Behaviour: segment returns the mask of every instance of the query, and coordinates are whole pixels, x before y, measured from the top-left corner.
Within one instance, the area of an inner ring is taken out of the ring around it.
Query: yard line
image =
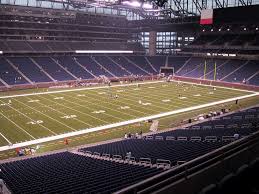
[[[162,89],[159,95],[157,95],[153,94],[153,93],[148,95],[148,96],[152,95],[155,96],[159,96],[163,95],[164,92],[168,93],[166,92],[172,92],[172,89],[169,89],[169,90],[165,88],[166,89]],[[204,93],[204,88],[194,88],[199,91],[196,92],[200,92]],[[227,95],[221,95],[223,94],[215,95],[215,94],[211,97],[218,96],[223,96],[230,97]],[[237,93],[231,92],[228,93],[236,94]],[[150,90],[147,88],[145,88],[145,90]],[[142,91],[137,91],[143,93],[143,89]],[[128,93],[130,92],[126,92],[124,93]],[[190,91],[193,92],[195,91]],[[131,92],[130,95],[132,94]],[[186,92],[188,92],[187,90]]]
[[[184,102],[184,104],[188,104],[193,105],[193,101],[195,104],[196,102],[199,103],[203,103],[199,100],[193,100],[192,98],[192,102],[184,101],[183,103],[179,102],[181,103],[176,103],[177,105],[179,104],[180,106],[171,105],[170,107],[175,108],[181,108],[183,104]],[[155,101],[153,97],[152,99],[150,96],[154,96],[157,98],[155,99],[160,98],[162,97],[160,96],[165,96],[167,98],[171,98],[171,95],[167,96],[163,95],[164,91],[160,93],[162,94],[161,95],[157,95],[151,94],[146,95],[146,98],[148,98],[152,100],[153,103]],[[129,94],[129,98],[126,97],[122,95],[121,98],[125,99],[129,101],[133,101],[130,98],[131,96],[135,94],[135,93],[133,94],[128,92],[124,92],[122,93]],[[216,95],[213,96],[209,98],[208,98],[204,96],[203,99],[208,99],[213,100],[214,97],[216,101],[217,99],[218,101],[217,97],[214,96]],[[159,107],[160,109],[166,105],[163,103],[158,103],[162,105],[162,107]],[[197,88],[201,91],[205,89],[203,88]],[[165,88],[166,91],[171,92],[171,90],[169,91],[166,89]],[[130,102],[129,105],[132,105]],[[100,91],[104,91],[106,90],[102,90]],[[228,97],[230,96],[226,96],[226,98]],[[171,110],[173,109],[169,109],[167,110]],[[143,91],[140,92],[143,93]],[[224,95],[219,95],[222,96]],[[87,94],[89,94],[88,92]],[[145,89],[146,91],[146,88]]]
[[[135,102],[138,102],[129,98],[134,94],[132,93],[126,92],[122,92],[130,95],[126,97],[122,94],[120,97],[122,99],[127,101],[131,101],[129,102],[128,103],[122,102],[123,103],[127,105],[133,106],[147,110],[151,112],[154,112],[154,109],[149,109],[148,107],[144,106],[137,106],[136,104],[130,103],[131,102],[137,103]],[[93,95],[95,96],[104,98],[103,96],[99,96],[93,93],[87,93],[83,92],[88,95]],[[155,101],[152,97],[152,103]],[[162,108],[164,107],[159,107],[159,110]],[[164,103],[163,106],[165,105]],[[103,89],[102,91],[104,91]],[[160,97],[159,95],[158,97]],[[161,112],[160,110],[159,112]]]
[[[160,96],[165,96],[165,98],[171,98],[171,95],[167,96],[169,95],[165,95],[165,92],[166,91],[171,92],[173,91],[169,90],[165,89],[166,90],[161,91],[159,95],[151,94],[149,94],[144,97],[149,98],[153,100],[154,102],[154,99],[149,96],[154,96],[157,98],[155,99],[162,97]],[[209,99],[214,100],[212,99],[218,100],[218,96],[221,96],[219,97],[223,96],[227,98],[230,96],[226,95],[218,94],[219,95],[214,95],[209,97],[209,98],[206,96],[202,96],[203,99]],[[193,105],[193,103],[192,102],[198,102],[199,104],[200,102],[200,100],[196,100],[192,99],[192,100],[193,101],[191,102],[186,101],[184,101],[185,104],[189,104]],[[131,95],[129,96],[133,95],[137,95],[134,93],[134,94],[127,92],[123,92],[125,93]],[[202,88],[198,88],[200,89],[200,92],[202,92]],[[178,107],[182,107],[180,106],[172,106],[178,108]],[[159,103],[164,105],[166,104],[163,103]],[[143,91],[139,91],[142,93],[143,93]],[[182,104],[182,103],[180,104],[181,106]],[[169,103],[168,105],[170,106]],[[144,93],[146,94],[146,92]],[[176,103],[178,104],[180,103]],[[204,88],[203,89],[204,91]]]
[[[14,108],[8,104],[7,105],[7,106],[19,113],[25,117],[32,121],[34,121],[34,120],[25,114]],[[44,128],[55,135],[57,135],[57,134],[48,128],[41,124],[37,124],[40,126]],[[20,102],[16,99],[14,99],[14,100]],[[2,103],[3,101],[0,100]],[[29,105],[28,107],[30,108]]]
[[[121,95],[122,100],[123,99],[127,99],[125,100],[130,101],[136,103],[140,100],[151,103],[152,104],[148,107],[154,107],[158,108],[158,110],[164,111],[167,110],[165,111],[170,111],[173,109],[169,108],[164,108],[165,104],[160,102],[154,102],[157,101],[152,98],[148,96],[155,96],[151,94],[146,95],[146,91],[144,97],[150,99],[148,100],[144,99],[144,101],[141,97],[137,96],[137,94],[127,92],[123,92],[130,95],[126,96],[128,97]],[[158,98],[155,99],[162,97],[159,95],[154,95]],[[146,106],[145,109],[153,111],[151,110],[153,109],[146,108]],[[130,99],[133,98],[137,100]],[[154,104],[158,104],[156,105]],[[143,106],[140,107],[143,107],[144,108]],[[158,105],[159,104],[159,107]]]
[[[10,145],[13,143],[11,142],[0,132],[0,134],[8,143]]]
[[[141,108],[147,110],[151,112],[157,112],[152,109],[149,109],[149,108],[145,106],[146,107],[142,106],[140,107],[135,104],[132,103],[129,103],[121,102],[125,104],[125,105],[136,106],[139,108]],[[99,96],[93,93],[89,94],[91,93],[85,93],[84,91],[84,94],[90,95],[94,95],[98,98],[97,99],[101,96],[103,99],[105,97],[100,95],[100,96]],[[136,101],[123,97],[125,98],[121,97],[121,99],[132,102],[133,101],[135,103],[139,102],[137,101]],[[105,90],[100,90],[103,91]]]
[[[163,104],[161,103],[156,103],[156,102],[152,101],[152,102],[149,100],[145,100],[145,101],[146,102],[151,103],[150,107],[155,107],[159,109],[157,110],[159,110],[163,109],[168,111],[172,110],[170,109],[156,105],[155,104],[155,103],[157,104]],[[122,99],[126,99],[135,103],[138,103],[139,99],[140,100],[144,101],[142,98],[141,97],[137,97],[131,96],[129,97],[132,97],[137,100],[134,100],[130,98],[126,98],[125,96],[121,96]],[[104,91],[103,89],[102,91]],[[145,97],[146,99],[146,96]]]
[[[75,102],[72,102],[65,99],[61,99],[67,102],[72,103],[77,105],[88,109],[93,111],[97,111],[95,110],[94,109],[83,106],[82,105]],[[104,112],[105,113],[101,113],[110,117],[112,117],[118,119],[120,120],[118,121],[122,121],[123,119],[113,115],[108,114]],[[102,106],[98,105],[94,104],[96,106],[100,106],[98,107],[105,108]],[[66,96],[68,95],[62,94],[65,96]],[[52,95],[48,94],[51,96],[54,96]]]
[[[160,109],[172,110],[171,108],[167,108],[163,107],[165,106],[165,104],[160,102],[156,102],[157,99],[161,98],[161,96],[165,96],[166,95],[162,95],[163,92],[160,92],[160,95],[150,94],[146,95],[146,91],[139,91],[144,94],[145,98],[151,99],[152,102],[151,102],[153,106],[155,106],[159,108]],[[136,102],[134,100],[130,99],[132,97],[136,99],[137,97],[138,99],[138,100],[140,99],[136,93],[124,92],[126,94],[130,94],[126,97],[122,95],[122,98],[125,99],[132,101]],[[154,98],[149,97],[151,96],[155,96],[156,98],[156,100],[154,100]],[[171,94],[170,96],[169,94],[170,97],[166,96],[166,99],[167,98],[171,98]],[[158,104],[161,106],[157,106],[153,104]],[[180,107],[178,106],[172,106],[175,107]],[[150,100],[146,100],[149,102],[150,102]],[[102,91],[104,91],[103,89]],[[134,97],[135,95],[136,97]]]
[[[10,114],[12,115],[8,114],[8,116],[9,118],[21,116],[20,115],[19,113],[15,114]],[[27,112],[26,115],[30,115],[37,114],[37,112]],[[45,113],[47,112],[50,112],[52,110],[47,110],[45,111],[41,111]],[[59,108],[59,110],[64,110],[67,108]],[[3,118],[1,115],[0,118]]]
[[[17,127],[23,131],[25,133],[31,137],[31,138],[36,139],[36,138],[29,133],[24,129],[18,125],[10,119],[0,112],[1,115],[6,119],[12,123]]]
[[[33,110],[51,119],[52,120],[53,120],[69,128],[74,131],[77,131],[75,129],[57,120],[45,114],[40,111],[36,110],[36,109],[31,107],[20,101],[16,99],[13,99],[16,101]],[[40,124],[39,125],[45,128],[52,133],[56,135],[58,134],[54,132],[48,128]],[[32,120],[33,122],[33,119]]]
[[[22,111],[28,109],[26,108],[16,108],[16,110]],[[5,110],[5,113],[12,112],[12,110]],[[44,106],[38,106],[39,109],[43,107]],[[53,106],[53,105],[52,104],[52,106]]]
[[[88,95],[86,96],[89,97],[89,95],[92,95],[96,97],[97,98],[92,98],[106,104],[110,104],[113,105],[115,104],[107,101],[107,97],[101,95],[97,95],[93,93],[84,93]],[[120,100],[119,98],[116,102],[116,103],[120,103],[121,105],[119,106],[126,106],[128,105],[132,107],[133,106],[138,108],[142,108],[137,105],[133,104],[120,101]],[[139,112],[140,113],[146,115],[146,113],[135,109],[129,109],[135,111],[135,112]],[[97,99],[101,97],[103,100],[104,98],[104,101],[100,100]],[[148,109],[147,109],[143,107],[143,109],[150,110]],[[151,109],[150,111],[152,111]]]
[[[253,94],[246,95],[239,97],[231,98],[223,100],[213,102],[195,106],[190,107],[176,110],[162,113],[160,114],[149,116],[131,120],[115,123],[88,129],[84,129],[79,131],[70,132],[65,134],[60,134],[60,135],[42,138],[35,140],[20,143],[14,144],[11,146],[4,146],[0,147],[0,151],[3,151],[13,149],[19,147],[30,146],[28,145],[38,144],[42,143],[56,140],[65,138],[84,134],[96,131],[118,127],[150,120],[168,116],[181,113],[208,107],[213,106],[220,104],[235,101],[236,99],[240,99],[239,100],[255,96],[258,96],[259,94],[255,93]]]
[[[115,109],[110,108],[105,106],[102,106],[103,107],[106,109],[108,109],[119,113],[125,115],[127,115],[131,117],[136,118],[136,116],[131,114],[119,111],[115,108]],[[80,98],[75,97],[68,95],[62,94],[64,95],[74,99],[78,100],[92,104],[96,106],[101,106],[99,105],[95,103],[91,102],[90,102]],[[94,99],[94,98],[87,96],[88,97],[92,99]],[[99,101],[102,102],[104,101]],[[111,102],[110,104],[112,104]]]
[[[153,100],[155,99],[150,96],[154,96],[156,100],[157,99],[162,97],[160,96],[164,96],[164,98],[167,98],[172,99],[172,95],[167,93],[171,92],[173,91],[160,91],[162,92],[158,95],[154,94],[149,94],[148,93],[147,98],[149,98]],[[195,104],[196,102],[201,103],[201,98],[197,99],[196,99],[192,96],[191,102],[188,102],[191,100],[189,99],[180,103],[177,103],[178,101],[181,102],[177,99],[177,101],[173,101],[176,105],[177,104],[181,105],[181,106],[172,106],[177,108],[179,107],[182,107],[182,105],[183,102],[184,104],[188,104],[193,105],[193,101]],[[218,97],[216,96],[225,96],[227,98],[230,96],[219,94],[219,95],[207,96],[202,96],[202,100],[206,99],[213,100],[213,99],[218,100]],[[189,95],[189,93],[186,93],[187,98]],[[178,96],[174,96],[174,97],[178,98]],[[171,107],[169,103],[168,106],[170,106]],[[160,103],[163,104],[165,103]],[[174,98],[173,100],[175,100]]]
[[[257,92],[249,90],[242,89],[232,88],[221,86],[208,85],[199,83],[195,83],[183,81],[174,80],[170,80],[170,82],[174,82],[175,83],[179,82],[189,84],[201,86],[213,87],[217,88],[221,88],[230,90],[234,90],[244,92],[249,92],[253,93],[257,94],[255,93],[259,94],[259,92]],[[211,81],[212,83],[212,80]]]
[[[72,110],[81,114],[83,114],[89,116],[94,119],[97,120],[98,120],[107,124],[108,124],[108,122],[98,118],[86,113],[80,111],[70,107],[63,105],[65,104],[59,103],[58,102],[42,97],[42,96],[40,97],[48,100],[52,102],[53,103],[59,104],[59,105],[71,110]],[[81,105],[76,105],[79,107],[81,107]],[[50,96],[52,96],[51,94]]]
[[[44,103],[36,102],[37,103],[45,106],[42,107],[46,107],[52,110],[54,110],[54,111],[59,113],[65,116],[66,115],[68,114],[65,114],[62,112],[47,105],[42,104]],[[73,118],[73,120],[77,120],[77,121],[87,125],[88,126],[93,127],[93,126],[77,118]]]

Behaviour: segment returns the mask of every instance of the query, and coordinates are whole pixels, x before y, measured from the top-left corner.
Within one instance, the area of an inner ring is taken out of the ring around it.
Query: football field
[[[249,95],[258,95],[253,92],[224,88],[199,85],[195,85],[187,83],[168,82],[155,82],[151,83],[124,85],[117,85],[110,87],[106,87],[85,88],[56,91],[36,93],[31,93],[9,96],[0,96],[0,147],[12,144],[17,144],[23,142],[33,141],[35,142],[39,139],[60,137],[74,135],[78,132],[86,133],[97,129],[99,130],[117,126],[124,125],[128,122],[134,123],[146,120],[148,118],[157,118],[177,113],[178,110],[185,111],[193,107],[202,105],[206,106],[210,103],[219,102],[223,100],[232,99],[238,97],[245,97]]]

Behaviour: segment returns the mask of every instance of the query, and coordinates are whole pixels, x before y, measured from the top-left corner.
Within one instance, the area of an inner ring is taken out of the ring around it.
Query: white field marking
[[[122,106],[120,107],[118,108],[123,110],[126,109],[130,109],[130,107],[128,106]]]
[[[72,128],[57,120],[53,118],[38,110],[37,110],[34,108],[30,106],[29,106],[26,104],[16,99],[13,100],[18,101],[16,102],[20,103],[29,108],[35,111],[36,112],[37,112],[45,116],[46,117],[50,118],[50,119],[55,121],[71,129],[76,130]],[[57,135],[57,133],[56,133],[47,127],[43,125],[39,124],[39,125],[47,130],[53,134]],[[26,117],[33,121],[34,120],[29,117],[25,115]],[[20,112],[20,113],[24,115],[24,114]]]
[[[50,91],[46,92],[42,92],[23,94],[14,95],[4,96],[0,96],[0,99],[13,98],[17,97],[30,96],[38,95],[51,94],[68,92],[81,91],[88,90],[92,90],[105,88],[112,87],[110,88],[117,87],[122,87],[133,86],[150,84],[163,83],[165,82],[163,81],[149,81],[151,82],[135,83],[125,84],[121,85],[105,86],[94,87],[80,88],[66,90]],[[222,88],[232,90],[247,92],[258,93],[258,92],[247,90],[238,89],[234,88],[230,88],[222,86],[214,86],[203,84],[194,83],[181,81],[171,80],[169,81],[176,83],[180,82],[192,85],[200,85],[209,87]]]
[[[12,114],[7,116],[10,118],[14,117],[18,117],[21,115],[19,114]],[[37,112],[27,112],[26,115],[32,115],[37,114]],[[41,112],[45,112],[43,113],[54,111],[51,109],[49,110],[45,110]],[[59,110],[66,110],[66,108],[59,108]],[[3,118],[1,115],[0,118]],[[66,114],[61,113],[64,115]],[[46,107],[45,105],[44,107]],[[86,122],[85,124],[87,124]]]
[[[149,94],[149,95],[145,97],[151,99],[153,102],[154,100],[151,96],[159,97],[163,96],[167,98],[171,96],[169,95],[164,95],[165,92],[167,93],[168,92],[172,92],[171,90],[167,90],[164,92],[162,92],[158,95],[153,94]],[[217,94],[219,95],[214,95],[214,97],[219,97],[217,96],[224,97],[230,97],[227,95]],[[192,99],[192,102],[196,102],[200,103],[200,101],[198,100]],[[186,102],[185,103],[191,104],[189,105],[193,105],[193,103]],[[199,88],[199,90],[204,90],[203,88]],[[203,98],[207,99],[210,97],[206,97],[206,96]],[[172,107],[177,107],[177,108],[181,106],[174,106]],[[179,104],[182,105],[180,102]],[[132,95],[131,92],[130,94]],[[179,103],[175,103],[177,104]]]
[[[200,95],[202,94],[196,94],[192,96],[198,97],[202,96]]]
[[[10,145],[13,143],[7,139],[1,132],[0,134],[8,143]]]
[[[63,104],[56,102],[53,101],[47,98],[45,98],[41,96],[41,98],[43,98],[47,100],[52,102],[53,103],[59,104],[59,105],[71,110],[72,110],[81,114],[87,115],[88,116],[96,120],[98,120],[105,123],[109,123],[108,122],[93,116],[90,114],[85,113],[77,110],[73,108],[66,106]],[[85,107],[80,104],[77,104],[78,107]],[[68,101],[71,103],[76,104],[76,103]],[[48,94],[51,96],[53,95]],[[66,101],[68,100],[63,100]],[[88,107],[87,109],[89,110]]]
[[[78,88],[66,90],[59,90],[55,91],[41,92],[34,93],[22,94],[6,96],[0,96],[0,99],[13,98],[17,97],[30,96],[40,95],[49,94],[62,93],[67,92],[82,91],[87,90],[91,90],[107,88],[125,87],[130,86],[144,85],[149,84],[154,84],[163,82],[165,81],[150,81],[152,82],[135,83],[126,84],[120,85],[104,86],[92,87],[82,88]]]
[[[153,104],[151,103],[142,103],[144,102],[140,103],[145,106]]]
[[[142,90],[139,88],[134,88],[133,90],[137,91],[138,90]]]
[[[46,107],[50,109],[56,111],[54,112],[58,112],[63,115],[67,115],[59,110],[55,109],[50,106],[44,105],[44,104],[39,102],[37,103],[45,106],[42,107]],[[73,118],[79,122],[86,124],[86,125],[91,127],[93,126],[83,121],[76,118]],[[38,97],[42,98],[46,100],[47,99],[41,96]],[[59,104],[55,102],[54,102],[54,103]],[[53,104],[53,101],[51,101],[52,102]],[[28,96],[27,98],[29,98]],[[47,100],[49,100],[48,98]]]
[[[105,113],[107,111],[103,110],[98,110],[100,111],[93,111],[92,113],[96,114]]]
[[[164,99],[164,100],[161,101],[163,102],[170,102],[172,100],[168,99]]]
[[[179,97],[179,99],[187,99],[187,97],[186,97],[182,96],[184,97]]]
[[[9,103],[1,103],[0,106],[8,106],[12,104]]]
[[[255,93],[238,97],[232,98],[227,99],[213,102],[195,106],[190,107],[176,110],[145,117],[143,117],[131,120],[125,121],[120,122],[92,128],[88,129],[83,129],[79,131],[71,132],[54,136],[47,137],[29,141],[24,142],[20,143],[14,144],[11,146],[4,146],[0,147],[0,151],[3,151],[17,148],[18,147],[23,147],[35,144],[38,144],[46,142],[52,141],[69,137],[71,137],[88,133],[112,128],[119,127],[135,123],[146,121],[151,119],[155,119],[185,112],[191,111],[216,105],[229,102],[234,101],[239,98],[239,100],[255,96],[258,96],[259,94]]]
[[[152,103],[154,100],[155,99],[150,96],[160,97],[163,96],[167,98],[171,96],[169,95],[164,95],[160,94],[160,95],[149,94],[149,97],[145,97],[151,99]],[[181,106],[174,106],[172,107],[177,108],[182,107],[182,103],[178,102],[180,103],[175,103],[178,104]],[[124,97],[122,98],[129,101],[134,101],[128,98]],[[201,103],[199,100],[193,100],[191,101]],[[125,93],[126,94],[130,94],[131,96],[129,97],[132,97],[132,93],[126,92]],[[185,103],[187,103],[191,105],[193,105],[193,103],[190,103],[185,101]],[[148,109],[145,107],[145,109],[149,110],[153,111],[154,110]],[[168,92],[171,92],[171,90],[167,91],[169,90],[165,90]],[[170,109],[166,109],[170,111],[172,110]],[[160,103],[158,104],[165,105],[161,103]]]
[[[73,98],[78,101],[82,101],[93,105],[95,106],[99,106],[99,107],[103,108],[103,106],[101,106],[95,103],[82,99],[77,98],[69,95],[65,95],[71,98]],[[135,116],[124,112],[119,111],[115,109],[113,109],[109,107],[105,107],[105,108],[113,111],[118,112],[122,114],[127,115],[131,117],[135,118]],[[108,114],[104,113],[109,116],[117,119],[122,120],[122,119],[113,115]],[[80,104],[73,102],[73,103],[77,104],[77,105],[81,106]],[[89,98],[93,98],[91,97],[88,95]],[[72,103],[72,102],[68,101],[71,103]],[[92,107],[91,109],[93,110]],[[94,97],[93,99],[95,99]],[[96,99],[98,99],[97,97]]]
[[[231,90],[239,91],[244,92],[248,92],[256,94],[259,94],[259,92],[252,91],[250,90],[246,90],[242,89],[232,88],[221,86],[208,85],[204,84],[195,83],[182,81],[172,80],[169,81],[176,83],[179,82],[192,85],[201,86],[212,87],[217,88],[221,88]]]
[[[66,116],[62,116],[61,118],[68,119],[72,119],[78,117],[75,115],[64,115]]]
[[[64,97],[56,97],[54,99],[56,100],[60,99],[64,99]]]
[[[162,87],[168,87],[168,85],[162,85]]]
[[[35,99],[37,100],[29,100],[28,102],[30,103],[35,102],[39,102],[39,100]]]
[[[79,94],[76,96],[81,97],[85,96],[85,94]]]
[[[127,92],[123,92],[126,94],[130,94],[130,97],[126,98],[125,96],[120,97],[123,99],[127,99],[125,100],[132,101],[134,103],[137,101],[134,101],[134,99],[139,100],[139,96],[137,96],[137,95],[133,93],[134,94]],[[162,107],[160,106],[165,104],[158,102],[154,102],[154,98],[153,100],[152,98],[152,104],[153,102],[152,106],[158,108],[160,109],[158,110],[164,109],[162,110],[171,111],[171,109],[164,107]],[[145,96],[145,98],[149,98],[151,97]],[[151,100],[145,100],[147,101],[151,101]],[[160,105],[155,105],[155,104],[159,104]]]
[[[161,98],[159,97],[163,96],[167,98],[171,96],[169,95],[162,95],[164,94],[157,95],[153,94],[149,94],[149,95],[144,98],[152,99],[151,100],[153,103],[153,107],[154,106],[155,106],[161,109],[161,108],[164,109],[171,111],[172,110],[164,107],[163,106],[165,105],[162,103],[158,102],[154,102],[155,101],[154,98],[150,97],[153,96]],[[125,94],[129,94],[131,96],[128,98],[124,96],[122,98],[130,101],[134,101],[130,99],[133,98],[140,98],[136,95],[128,92],[125,92]],[[158,104],[163,105],[162,108],[160,105],[159,107],[155,105],[154,104]],[[170,91],[172,90],[168,91],[166,92],[172,92]],[[190,104],[192,104],[191,102]],[[179,107],[178,105],[177,107]],[[136,96],[138,97],[135,97]]]
[[[213,92],[209,92],[210,95],[215,93]]]
[[[41,120],[36,120],[28,122],[26,124],[36,125],[37,124],[42,124],[44,122]]]
[[[31,121],[35,121],[33,119],[20,111],[10,106],[9,107],[17,112],[25,117]],[[42,126],[39,122],[38,126],[39,125],[49,131],[55,135],[57,135],[57,134],[48,128],[43,125]],[[13,99],[16,101],[23,104],[23,105],[32,109],[34,110],[36,110],[32,108],[24,103],[17,100],[17,99]]]
[[[174,108],[177,108],[182,106],[173,106]],[[165,97],[168,97],[168,95],[164,95]],[[181,105],[181,103],[175,103]],[[190,105],[192,105],[192,103],[189,103]],[[194,84],[193,87],[196,87]],[[145,109],[149,110],[146,107]],[[137,110],[134,109],[134,111],[137,111]],[[137,106],[132,104],[133,106]],[[161,97],[161,94],[160,94],[160,97]],[[154,100],[153,97],[152,100]],[[193,100],[193,101],[196,101],[196,100]],[[107,103],[106,100],[105,103]],[[138,112],[141,112],[141,111],[138,111]],[[201,87],[200,89],[202,89]],[[156,97],[157,95],[155,95]],[[220,96],[222,96],[221,94]],[[206,98],[205,96],[204,98]],[[186,102],[187,104],[188,102]],[[154,95],[151,95],[154,96]],[[145,115],[145,112],[144,115]],[[169,91],[170,92],[170,91]],[[93,94],[94,95],[94,94]],[[170,96],[170,95],[169,95]],[[200,102],[199,102],[200,103]],[[150,109],[149,109],[150,110]],[[154,111],[153,112],[154,112]],[[142,112],[143,113],[143,112]]]
[[[100,101],[101,103],[110,104],[113,106],[114,106],[114,103],[109,101],[107,101],[107,98],[103,96],[98,97],[100,96],[98,96],[93,93],[89,94],[91,93],[88,93],[88,97],[93,99],[96,100]],[[138,110],[139,108],[140,107],[135,104],[129,103],[128,103],[120,101],[117,101],[117,103],[125,104],[126,105],[130,105],[138,108],[136,109],[131,109],[135,112],[138,112],[144,115],[146,115],[146,112],[143,112]],[[118,112],[129,115],[130,116],[135,117],[135,115],[132,115],[128,113],[117,111]],[[107,107],[104,108],[109,109],[115,111],[114,109]],[[150,109],[145,108],[145,109],[151,111],[155,111]],[[101,97],[102,99],[103,97],[104,101],[98,99]],[[122,99],[129,101],[131,100],[128,100],[122,97]],[[95,97],[91,97],[91,95],[93,96]],[[69,94],[68,96],[70,97]],[[79,100],[78,98],[77,100]],[[81,98],[80,100],[82,100]]]
[[[37,139],[33,136],[20,126],[18,125],[10,119],[0,112],[1,115],[6,119],[16,126],[16,127],[20,129],[25,133],[31,137],[31,138],[35,139]]]
[[[124,92],[126,90],[116,90],[116,92]]]
[[[21,107],[22,108],[18,107],[20,108],[15,108],[20,111],[27,110],[27,108]],[[14,110],[9,109],[8,110],[4,110],[4,113],[12,112]],[[41,105],[37,107],[39,109],[44,108],[46,105],[41,106]],[[51,106],[53,106],[52,104]],[[11,104],[10,103],[10,105],[11,105]],[[2,112],[3,112],[3,111],[2,110]]]
[[[101,95],[106,94],[106,92],[99,92],[97,93]]]

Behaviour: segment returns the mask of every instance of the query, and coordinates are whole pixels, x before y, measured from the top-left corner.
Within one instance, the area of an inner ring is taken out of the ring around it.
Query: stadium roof
[[[38,7],[71,10],[82,10],[82,11],[99,13],[117,15],[126,15],[128,19],[135,20],[146,18],[154,18],[158,19],[179,17],[194,16],[200,15],[202,9],[210,9],[231,7],[246,6],[252,5],[259,4],[259,0],[25,0],[15,1],[1,0],[0,4],[9,4]]]

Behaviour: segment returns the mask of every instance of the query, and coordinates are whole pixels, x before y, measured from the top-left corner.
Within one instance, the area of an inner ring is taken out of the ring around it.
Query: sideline
[[[111,87],[109,88],[122,87],[133,86],[138,84],[140,85],[151,84],[165,82],[163,81],[153,81],[151,82],[135,83],[125,84],[119,85],[103,86],[91,87],[77,88],[65,90],[61,90],[45,92],[40,92],[24,94],[13,95],[5,96],[0,96],[0,99],[10,98],[21,97],[28,96],[41,95],[48,94],[63,93],[68,92],[81,91],[88,90],[101,89]]]

